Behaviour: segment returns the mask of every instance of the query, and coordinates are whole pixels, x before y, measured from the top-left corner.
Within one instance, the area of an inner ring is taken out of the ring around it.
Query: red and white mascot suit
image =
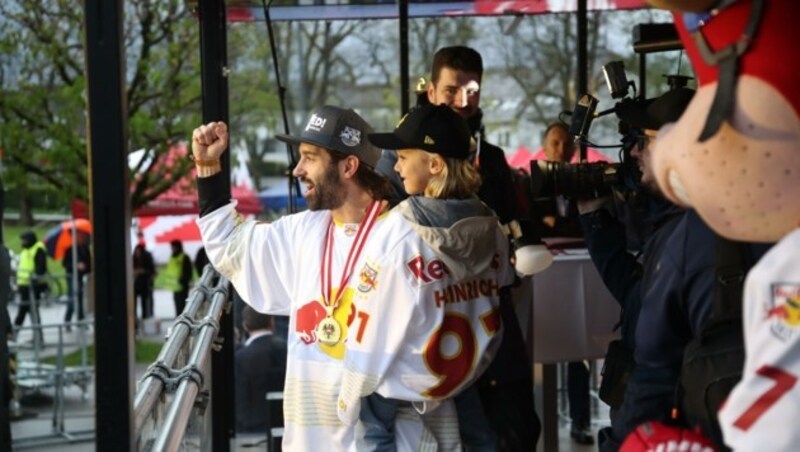
[[[698,79],[698,90],[683,116],[674,124],[662,128],[652,155],[657,180],[664,193],[675,203],[696,209],[709,226],[722,236],[740,241],[778,242],[747,275],[743,305],[746,357],[743,379],[730,394],[719,414],[726,444],[737,451],[800,451],[800,426],[794,423],[800,418],[800,228],[800,44],[800,0],[671,1],[651,0],[652,5],[675,10],[675,22]]]

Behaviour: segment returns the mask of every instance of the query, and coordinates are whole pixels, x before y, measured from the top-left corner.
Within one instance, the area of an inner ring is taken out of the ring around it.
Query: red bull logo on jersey
[[[358,224],[345,224],[344,227],[344,232],[347,237],[351,237],[355,235],[357,233],[358,229]]]
[[[304,305],[297,310],[295,326],[296,333],[305,344],[310,344],[317,341],[316,330],[318,325],[326,315],[325,309],[321,303],[315,300]]]
[[[366,262],[359,273],[359,284],[357,288],[361,293],[366,293],[376,288],[378,271],[372,267]]]
[[[780,340],[787,341],[791,339],[800,326],[800,284],[773,284],[771,299],[767,307],[767,320],[771,322],[770,328],[772,333]]]
[[[432,259],[425,263],[423,256],[419,255],[407,262],[406,267],[417,281],[424,285],[436,281],[443,279],[448,273],[447,267],[445,265],[440,259]]]

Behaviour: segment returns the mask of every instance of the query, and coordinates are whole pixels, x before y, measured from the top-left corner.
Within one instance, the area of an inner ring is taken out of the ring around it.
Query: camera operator
[[[621,306],[621,341],[610,346],[605,369],[614,373],[605,372],[600,393],[613,395],[605,401],[611,406],[611,426],[599,432],[599,447],[600,451],[616,451],[627,435],[639,424],[647,420],[668,419],[683,347],[683,343],[669,344],[669,349],[656,350],[660,358],[670,355],[673,361],[668,373],[659,374],[657,366],[647,366],[650,358],[646,344],[658,336],[672,337],[676,334],[667,323],[671,319],[648,316],[683,307],[684,302],[673,298],[683,290],[680,275],[684,270],[673,261],[662,268],[661,263],[670,253],[670,236],[687,233],[686,212],[664,199],[655,183],[649,157],[649,151],[658,129],[665,124],[678,119],[691,99],[693,91],[683,89],[669,92],[655,100],[620,103],[617,113],[620,119],[643,131],[630,154],[641,172],[640,187],[649,194],[649,221],[653,228],[643,247],[644,258],[642,264],[626,248],[625,225],[613,217],[608,209],[609,197],[578,201],[584,237],[592,259],[607,287]],[[703,320],[710,309],[701,307],[709,302],[712,274],[705,272],[696,281],[695,306],[689,311]],[[705,270],[713,270],[713,248],[698,242],[694,257],[711,261],[711,267]],[[701,229],[711,237],[711,232],[696,220],[692,229]],[[630,379],[626,382],[626,370],[632,368]],[[638,365],[633,366],[633,354]],[[682,325],[682,332],[690,329]],[[678,230],[683,221],[683,231]],[[710,237],[707,244],[714,244]]]
[[[689,104],[694,92],[686,88],[676,88],[653,100],[625,102],[618,105],[617,114],[621,120],[642,131],[631,153],[641,172],[641,187],[652,196],[652,231],[645,241],[642,263],[625,250],[624,226],[612,217],[604,205],[605,199],[583,200],[578,203],[587,246],[593,261],[608,288],[622,306],[622,343],[610,346],[607,368],[613,371],[604,375],[602,393],[623,393],[622,400],[610,400],[612,427],[601,430],[599,439],[601,451],[617,450],[628,434],[644,421],[660,421],[680,425],[686,421],[672,417],[685,347],[692,340],[713,311],[715,280],[715,235],[694,211],[681,209],[665,201],[655,181],[650,155],[659,128],[678,119]],[[633,363],[619,363],[626,353],[613,353],[621,345],[633,353]],[[613,373],[614,369],[630,368],[626,364],[633,365],[627,383],[623,372]],[[752,255],[760,255],[765,249],[752,249]]]

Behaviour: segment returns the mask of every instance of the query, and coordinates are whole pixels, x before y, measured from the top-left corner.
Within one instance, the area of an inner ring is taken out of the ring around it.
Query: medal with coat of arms
[[[321,344],[331,346],[335,345],[341,340],[341,327],[337,321],[332,316],[328,316],[319,323],[316,329],[317,338]]]

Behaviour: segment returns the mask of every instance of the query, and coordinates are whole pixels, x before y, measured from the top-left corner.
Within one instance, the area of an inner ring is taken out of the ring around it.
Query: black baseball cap
[[[373,171],[381,155],[381,150],[370,144],[366,137],[374,130],[364,119],[351,109],[344,109],[333,106],[322,106],[313,111],[302,132],[297,137],[283,134],[276,134],[276,139],[295,145],[306,143],[314,145],[346,155],[353,155]]]
[[[420,149],[450,158],[465,159],[469,158],[471,133],[468,124],[461,116],[446,105],[425,105],[414,108],[402,118],[393,132],[389,133],[369,133],[369,141],[376,146],[387,150],[410,149]]]
[[[677,121],[686,109],[696,91],[683,87],[668,91],[656,98],[620,103],[616,108],[616,113],[620,120],[639,128],[657,130],[666,124]]]

